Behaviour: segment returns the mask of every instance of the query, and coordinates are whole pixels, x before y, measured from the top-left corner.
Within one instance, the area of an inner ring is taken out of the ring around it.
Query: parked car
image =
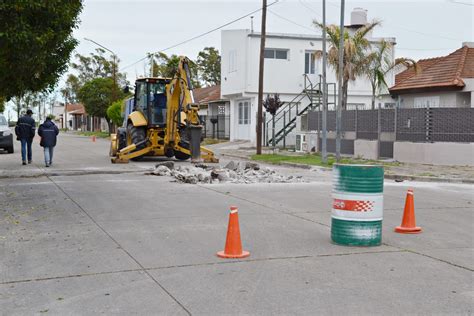
[[[10,128],[9,129],[8,123],[4,116],[0,114],[0,148],[6,149],[5,150],[9,153],[13,153],[14,151],[13,138],[13,134]]]

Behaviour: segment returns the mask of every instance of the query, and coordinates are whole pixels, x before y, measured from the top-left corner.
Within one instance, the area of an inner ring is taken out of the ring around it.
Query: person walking
[[[15,129],[15,133],[18,139],[21,143],[21,150],[22,164],[25,165],[27,164],[27,158],[28,160],[28,164],[32,164],[32,142],[35,135],[35,121],[32,117],[32,110],[28,109],[25,116],[24,115],[18,119]]]
[[[59,130],[57,126],[53,123],[50,116],[48,116],[43,124],[40,125],[38,131],[38,135],[41,137],[40,146],[44,147],[45,166],[48,167],[52,164],[54,147],[56,146],[57,138],[58,133],[59,135]]]

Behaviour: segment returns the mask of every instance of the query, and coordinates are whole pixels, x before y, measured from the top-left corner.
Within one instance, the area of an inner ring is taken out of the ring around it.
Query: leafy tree
[[[5,109],[6,98],[4,97],[0,97],[0,113],[3,113]]]
[[[196,62],[201,78],[207,86],[216,85],[220,84],[221,76],[221,57],[218,50],[213,47],[207,47],[198,54]]]
[[[87,113],[90,115],[103,118],[107,118],[107,109],[109,105],[113,103],[114,99],[114,88],[116,92],[119,99],[125,98],[125,94],[119,89],[118,90],[116,86],[111,78],[95,78],[85,83],[81,88],[78,93],[78,97],[79,101],[83,103]],[[111,127],[108,119],[109,127],[109,132]]]
[[[0,95],[8,98],[15,97],[21,97],[28,91],[35,92],[53,89],[58,80],[67,68],[67,63],[73,50],[78,43],[72,36],[72,32],[78,25],[79,21],[78,16],[83,7],[81,0],[71,1],[62,0],[40,1],[8,0],[10,1],[0,1]]]
[[[358,29],[354,34],[349,34],[345,29],[344,34],[343,70],[342,97],[342,108],[346,109],[347,99],[348,84],[350,80],[354,81],[358,77],[364,75],[366,71],[366,58],[371,46],[370,42],[366,37],[376,26],[380,25],[380,21],[374,21]],[[341,34],[340,28],[336,25],[326,26],[326,32],[329,38],[330,47],[327,53],[328,63],[335,71],[338,76],[339,74],[339,70],[338,66],[339,62],[339,49]],[[314,20],[313,24],[318,28],[323,29],[324,25]],[[322,51],[317,51],[315,55],[317,59],[322,57]]]
[[[60,89],[60,91],[66,103],[76,103],[78,102],[78,98],[77,96],[79,91],[81,87],[81,85],[78,77],[72,74],[69,74],[65,82],[65,86],[64,87]]]
[[[152,59],[153,65],[153,72],[152,76],[164,77],[169,78],[173,78],[177,71],[179,64],[180,56],[172,54],[173,55],[169,56],[162,52],[154,55],[154,58]],[[196,63],[192,62],[189,65],[191,76],[191,81],[194,88],[198,88],[202,86],[197,78],[198,70]]]
[[[116,59],[114,61],[113,56],[107,57],[105,55],[105,50],[98,48],[95,53],[91,53],[87,56],[79,54],[75,55],[77,61],[71,63],[71,68],[75,70],[78,74],[69,74],[65,83],[65,86],[61,89],[61,93],[66,101],[69,103],[74,103],[78,101],[78,94],[83,85],[87,82],[97,78],[113,78],[113,73],[115,68],[116,74],[117,90],[119,86],[123,86],[127,85],[126,74],[117,72],[118,66],[120,60]],[[117,91],[116,96],[118,98],[119,93]]]
[[[75,55],[77,62],[72,62],[71,65],[72,69],[76,70],[78,74],[77,80],[81,86],[86,82],[96,78],[102,78],[113,77],[114,68],[116,72],[116,79],[119,86],[126,84],[126,77],[125,73],[119,73],[118,70],[119,59],[114,60],[113,56],[107,57],[105,55],[106,51],[101,48],[97,48],[95,53],[90,53],[88,57],[80,54]]]
[[[266,100],[263,101],[263,105],[267,112],[268,112],[273,116],[275,115],[278,110],[284,103],[280,101],[279,94],[274,94],[274,96],[267,95]]]
[[[124,116],[123,118],[122,108],[125,101],[124,99],[113,102],[107,109],[107,117],[112,120],[113,123],[118,126],[121,126],[123,122]]]
[[[392,61],[391,56],[393,45],[383,39],[378,45],[376,49],[374,50],[367,56],[366,61],[365,72],[371,84],[372,90],[372,109],[375,109],[375,102],[376,94],[381,93],[383,89],[387,89],[388,86],[385,80],[386,75],[395,68],[402,65],[408,68],[413,66],[416,73],[419,71],[418,64],[413,59],[403,58],[398,58],[394,61]]]

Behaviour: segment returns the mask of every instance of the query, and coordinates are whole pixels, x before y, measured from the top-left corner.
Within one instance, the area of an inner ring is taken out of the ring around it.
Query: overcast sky
[[[255,10],[261,6],[262,0],[220,1],[175,1],[153,0],[148,1],[86,0],[81,17],[81,26],[74,34],[81,42],[76,51],[84,55],[94,50],[94,45],[82,39],[86,37],[91,38],[115,52],[121,60],[121,68],[125,67],[144,57],[146,53],[161,50],[222,25]],[[367,9],[369,20],[377,19],[382,21],[382,26],[375,30],[374,36],[395,37],[397,41],[396,55],[418,59],[445,55],[460,47],[463,41],[473,41],[474,26],[473,22],[474,0],[398,1],[378,1],[346,1],[346,24],[350,23],[350,13],[355,6]],[[304,0],[280,0],[277,4],[270,6],[267,18],[267,31],[272,32],[309,34],[318,32],[312,26],[312,19],[321,20],[322,1]],[[213,46],[220,49],[220,30],[206,36],[171,49],[165,52],[194,57],[206,46]],[[327,23],[339,23],[340,1],[327,1]],[[141,62],[126,69],[130,80],[143,73],[145,64]],[[230,29],[250,28],[250,16],[223,29]],[[254,29],[260,31],[261,11],[254,14]],[[271,3],[275,0],[267,0]]]
[[[81,41],[76,50],[79,54],[88,54],[95,49],[95,45],[82,39],[87,37],[105,46],[116,53],[121,60],[120,71],[126,71],[130,82],[145,72],[146,63],[142,62],[129,66],[149,53],[159,51],[220,26],[260,8],[262,0],[242,0],[238,1],[220,0],[171,1],[159,0],[140,1],[126,0],[85,0],[79,28],[74,32],[75,37]],[[345,24],[350,23],[350,13],[353,8],[360,7],[368,10],[368,20],[379,19],[383,24],[373,32],[375,37],[395,37],[397,42],[396,55],[418,59],[446,55],[460,47],[463,41],[474,41],[474,0],[364,1],[346,1]],[[306,0],[280,0],[270,7],[267,17],[267,32],[314,34],[320,33],[312,26],[312,19],[321,20],[322,1]],[[214,46],[220,50],[220,31],[216,31],[208,35],[166,51],[167,54],[186,55],[191,58],[195,58],[198,52],[207,46]],[[327,22],[339,24],[340,0],[327,1]],[[223,28],[227,29],[250,29],[250,16]],[[254,14],[254,30],[260,31],[261,11]],[[267,0],[269,4],[275,0]]]

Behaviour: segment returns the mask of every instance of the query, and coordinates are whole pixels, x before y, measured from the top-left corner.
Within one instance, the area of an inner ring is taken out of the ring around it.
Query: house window
[[[243,101],[238,103],[238,124],[241,125],[246,125],[250,124],[250,106],[248,101]]]
[[[219,105],[218,108],[218,115],[225,115],[225,106],[223,105]]]
[[[237,71],[237,52],[236,50],[233,50],[229,51],[229,73]]]
[[[288,58],[288,51],[290,50],[284,49],[265,49],[264,52],[264,58],[271,59],[282,59],[287,60]]]
[[[440,105],[440,98],[439,96],[436,96],[432,97],[418,97],[414,98],[414,107],[416,108],[435,107],[439,107]]]
[[[305,52],[305,74],[315,74],[316,72],[316,68],[315,53],[313,52]]]

